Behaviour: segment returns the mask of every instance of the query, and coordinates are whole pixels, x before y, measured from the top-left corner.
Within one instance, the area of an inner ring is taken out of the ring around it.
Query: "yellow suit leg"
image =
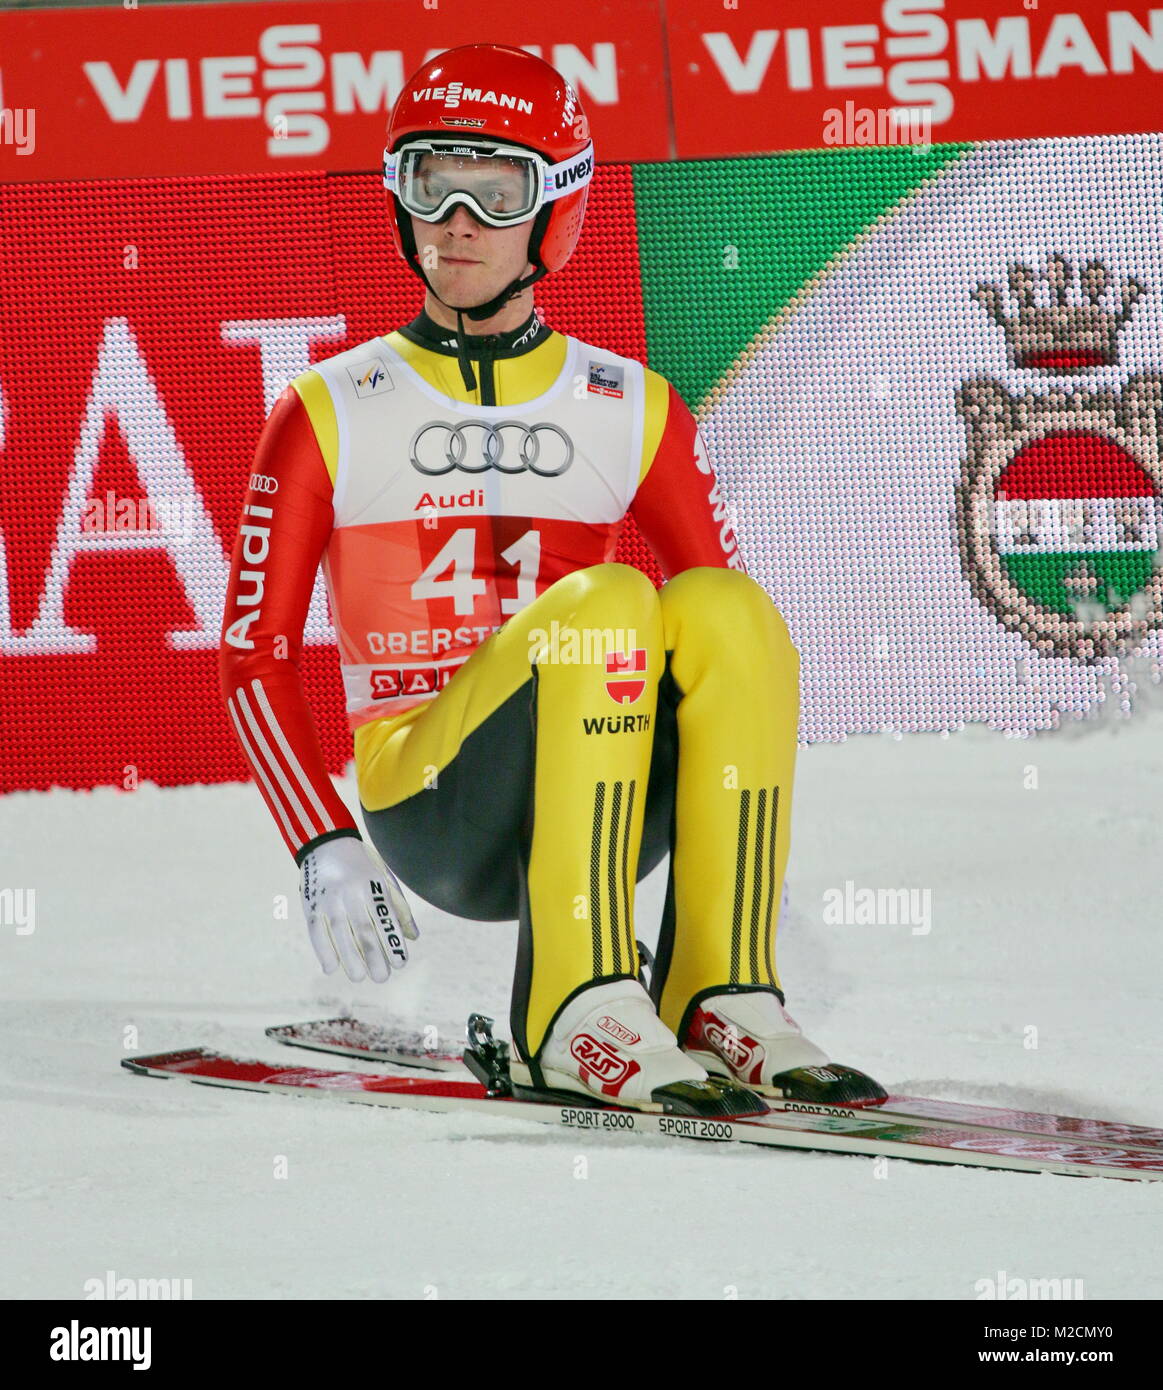
[[[658,686],[666,661],[659,594],[644,573],[621,563],[605,563],[565,575],[514,616],[476,650],[435,701],[393,720],[368,724],[355,735],[361,802],[372,813],[439,786],[439,774],[456,756],[462,742],[531,679],[534,752],[532,792],[520,838],[520,931],[511,1023],[522,1057],[531,1062],[557,1012],[573,993],[594,981],[638,974],[633,905],[657,708]],[[629,660],[608,671],[607,657],[616,652]],[[481,817],[487,817],[488,787],[481,788]],[[498,765],[495,777],[502,783],[509,769]]]
[[[678,756],[671,899],[663,925],[658,964],[664,980],[658,1004],[661,1020],[678,1034],[692,1001],[725,986],[778,986],[773,940],[790,843],[790,815],[799,710],[799,660],[783,619],[761,585],[737,570],[699,567],[675,575],[660,592],[665,644],[671,655],[670,670],[681,697],[677,708]]]
[[[633,904],[660,678],[666,664],[659,594],[641,571],[615,562],[581,571],[558,582],[536,601],[542,630],[552,617],[562,624],[556,645],[546,643],[536,661],[534,788],[528,841],[527,914],[531,929],[520,942],[514,1000],[514,1035],[525,1058],[530,1059],[542,1043],[555,1014],[573,993],[596,980],[636,975],[638,969]],[[569,628],[596,647],[598,659],[582,664],[570,659],[566,645]],[[643,670],[607,671],[606,653],[620,649],[633,661],[640,652]],[[523,988],[527,990],[523,1029],[518,1025]]]

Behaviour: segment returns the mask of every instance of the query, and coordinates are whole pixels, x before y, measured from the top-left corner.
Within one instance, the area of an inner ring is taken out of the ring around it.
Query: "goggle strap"
[[[544,167],[543,201],[552,201],[565,196],[586,186],[592,179],[594,165],[592,141],[579,153],[562,162]]]

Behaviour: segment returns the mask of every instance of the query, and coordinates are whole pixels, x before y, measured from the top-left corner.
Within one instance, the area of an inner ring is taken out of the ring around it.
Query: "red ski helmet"
[[[576,91],[549,63],[519,48],[494,44],[472,44],[448,50],[425,62],[405,83],[388,119],[384,167],[390,225],[397,251],[431,290],[418,257],[411,222],[396,185],[395,156],[411,142],[434,140],[465,148],[515,147],[539,157],[539,173],[527,256],[536,272],[514,281],[492,302],[464,312],[475,318],[489,316],[502,302],[565,265],[580,235],[594,162],[588,122]],[[455,204],[450,202],[436,221],[451,215]]]

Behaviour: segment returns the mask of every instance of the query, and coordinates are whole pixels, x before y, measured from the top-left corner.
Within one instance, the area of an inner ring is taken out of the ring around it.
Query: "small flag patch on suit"
[[[618,398],[622,398],[624,394],[624,369],[619,365],[591,361],[589,363],[589,376],[587,390],[592,393]]]
[[[618,679],[606,679],[606,690],[617,703],[634,703],[642,695],[646,682],[642,675],[646,670],[646,649],[639,648],[628,654],[620,652],[609,653],[606,657],[606,676],[616,675]]]

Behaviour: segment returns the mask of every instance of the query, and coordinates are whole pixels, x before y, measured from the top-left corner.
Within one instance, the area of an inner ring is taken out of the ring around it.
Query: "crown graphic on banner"
[[[1002,289],[997,284],[983,283],[972,294],[1004,332],[1014,366],[1064,373],[1117,363],[1117,336],[1147,288],[1141,281],[1129,276],[1120,283],[1118,309],[1104,307],[1103,300],[1111,286],[1111,276],[1102,261],[1090,260],[1083,268],[1074,291],[1074,269],[1064,255],[1051,254],[1040,278],[1030,266],[1018,262],[1008,268],[1008,286],[1017,308],[1012,316],[1006,315]],[[1049,303],[1038,303],[1036,287],[1040,279],[1048,288]]]

